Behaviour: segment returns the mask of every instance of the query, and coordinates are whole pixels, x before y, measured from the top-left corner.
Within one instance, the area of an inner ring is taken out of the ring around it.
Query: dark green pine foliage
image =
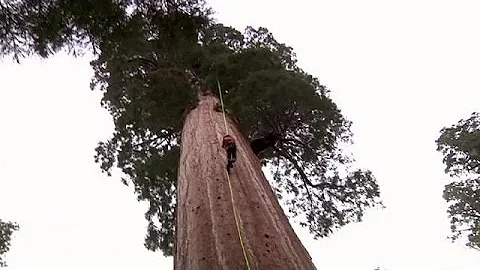
[[[10,247],[10,242],[14,231],[18,230],[19,226],[15,223],[2,221],[0,218],[0,267],[6,267],[7,265],[5,261],[4,260],[4,255],[9,251]]]
[[[243,34],[233,29],[216,25],[213,31],[220,33],[213,41],[205,42],[214,51],[211,62],[221,81],[223,87],[227,92],[225,96],[227,107],[232,115],[239,119],[240,126],[246,135],[251,139],[273,136],[273,140],[261,155],[273,170],[274,178],[273,185],[279,197],[283,199],[293,216],[301,215],[300,224],[307,226],[315,236],[327,236],[334,229],[353,221],[360,221],[366,208],[380,204],[378,186],[370,171],[354,170],[348,173],[342,170],[351,162],[351,158],[343,154],[340,144],[350,142],[350,122],[345,119],[335,104],[328,96],[329,91],[315,78],[300,69],[296,64],[296,60],[292,48],[280,43],[264,28],[254,29],[249,26]],[[215,76],[212,74],[208,77],[211,89],[215,87]]]
[[[451,221],[452,241],[458,240],[462,235],[466,236],[466,243],[469,247],[480,249],[480,114],[476,112],[472,114],[470,118],[461,120],[456,124],[441,130],[441,134],[437,141],[438,149],[444,156],[443,161],[446,166],[445,172],[456,179],[450,183],[446,185],[443,194],[444,199],[448,202],[449,206],[448,211]]]
[[[342,152],[341,146],[351,142],[350,123],[329,96],[329,92],[318,80],[298,67],[292,48],[278,42],[266,28],[247,28],[243,33],[213,21],[209,10],[202,1],[139,1],[143,5],[137,6],[129,1],[109,1],[101,4],[106,13],[102,16],[67,4],[74,1],[47,1],[60,10],[71,15],[64,27],[75,30],[54,47],[52,40],[58,40],[63,33],[49,29],[53,33],[51,39],[39,39],[40,46],[34,46],[28,42],[19,44],[21,49],[8,45],[10,37],[2,36],[0,45],[7,46],[2,52],[21,56],[36,53],[45,57],[63,47],[74,49],[86,47],[95,48],[96,59],[91,62],[95,75],[92,81],[92,88],[105,92],[101,103],[113,116],[115,128],[112,138],[98,145],[95,159],[109,175],[114,166],[120,168],[124,174],[123,182],[134,187],[138,199],[149,202],[149,208],[145,216],[149,222],[145,246],[152,250],[160,250],[171,256],[173,249],[176,209],[176,182],[182,126],[184,118],[195,105],[199,94],[216,91],[217,77],[224,88],[227,111],[238,123],[245,136],[252,140],[252,148],[275,173],[272,185],[301,225],[307,226],[315,236],[324,237],[347,223],[361,221],[366,207],[381,206],[378,186],[370,170],[351,170],[352,158]],[[29,22],[30,28],[21,28],[16,35],[32,36],[34,27],[47,19]],[[0,31],[7,32],[13,27],[1,24]],[[77,26],[78,17],[90,22]],[[87,1],[95,11],[98,1]],[[51,48],[46,54],[37,48]],[[101,25],[94,24],[95,20],[103,20]],[[83,32],[94,34],[84,36]]]

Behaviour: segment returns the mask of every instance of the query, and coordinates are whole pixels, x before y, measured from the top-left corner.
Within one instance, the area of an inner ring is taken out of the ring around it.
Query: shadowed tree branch
[[[273,149],[281,156],[285,158],[292,163],[292,164],[301,176],[305,188],[311,204],[313,204],[313,200],[308,187],[307,184],[311,186],[313,186],[312,185],[311,181],[309,181],[308,177],[292,156],[288,153],[279,147],[273,146]]]
[[[129,58],[128,63],[135,62],[139,62],[144,63],[149,65],[152,70],[157,70],[159,68],[158,63],[155,62],[155,61],[141,57],[136,57],[131,59],[130,60]]]
[[[274,150],[275,150],[283,157],[290,161],[300,175],[302,179],[303,182],[307,185],[314,188],[323,189],[328,187],[329,188],[335,189],[340,187],[334,184],[324,182],[315,184],[310,181],[308,177],[303,170],[294,157],[286,151],[281,149],[281,148],[274,146]]]

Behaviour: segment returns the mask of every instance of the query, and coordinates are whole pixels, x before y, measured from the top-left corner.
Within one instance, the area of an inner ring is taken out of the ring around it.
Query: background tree
[[[18,230],[19,226],[15,223],[2,221],[0,218],[0,267],[6,267],[7,265],[5,261],[4,260],[4,255],[9,251],[11,238],[14,231]]]
[[[350,123],[329,96],[329,92],[317,79],[298,67],[293,49],[277,41],[267,29],[248,27],[243,33],[214,21],[203,1],[184,0],[180,1],[15,1],[0,5],[0,44],[3,54],[11,54],[17,59],[33,53],[46,57],[66,47],[75,54],[90,48],[97,57],[90,63],[95,72],[91,88],[105,92],[101,103],[112,115],[115,125],[112,138],[98,145],[95,159],[108,174],[115,165],[125,174],[122,182],[133,186],[139,200],[147,200],[150,206],[145,215],[149,223],[145,245],[152,250],[161,249],[166,256],[172,254],[176,206],[177,173],[183,124],[186,116],[198,103],[198,97],[215,90],[218,77],[224,89],[227,111],[236,121],[245,137],[251,140],[256,152],[273,171],[274,178],[271,183],[277,194],[287,205],[292,216],[317,237],[324,237],[347,223],[361,221],[366,208],[381,205],[378,186],[370,170],[351,169],[353,159],[342,151],[341,145],[351,143]]]
[[[454,181],[446,185],[443,194],[444,199],[449,203],[448,213],[451,220],[451,228],[452,234],[451,239],[454,241],[458,239],[463,235],[466,235],[467,239],[466,245],[473,248],[480,249],[480,114],[475,112],[466,120],[462,119],[458,123],[447,128],[442,128],[440,137],[437,140],[438,149],[444,156],[443,161],[446,166],[445,170],[450,176],[455,177]]]

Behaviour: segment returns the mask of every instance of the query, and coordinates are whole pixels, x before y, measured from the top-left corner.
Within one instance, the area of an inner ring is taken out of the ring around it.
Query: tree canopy
[[[123,183],[133,186],[139,200],[150,202],[145,216],[149,223],[145,245],[152,250],[162,250],[166,256],[172,254],[175,224],[176,198],[176,180],[183,120],[190,110],[195,107],[198,95],[216,91],[217,78],[225,92],[226,107],[230,116],[236,119],[244,135],[252,141],[269,138],[258,154],[272,170],[274,177],[272,184],[279,198],[284,200],[291,214],[316,237],[324,237],[347,223],[360,221],[367,208],[381,205],[379,187],[370,170],[351,169],[353,158],[342,151],[342,145],[351,143],[350,123],[329,96],[329,90],[314,77],[299,67],[292,48],[276,40],[266,28],[247,27],[243,32],[216,22],[203,1],[186,0],[174,1],[97,1],[52,0],[48,1],[14,1],[0,5],[0,44],[2,54],[11,54],[18,60],[30,54],[46,57],[64,48],[75,54],[83,49],[91,49],[96,56],[91,65],[94,71],[91,87],[104,92],[102,104],[113,117],[115,128],[111,139],[99,143],[95,160],[108,175],[115,166],[124,173]]]
[[[462,119],[456,124],[442,129],[440,137],[437,140],[438,149],[444,156],[443,161],[446,166],[445,172],[456,179],[445,186],[443,194],[444,199],[449,203],[448,213],[451,220],[452,241],[458,240],[464,234],[467,238],[466,245],[480,250],[480,113],[474,112],[469,119]]]
[[[5,261],[4,260],[4,255],[9,251],[10,247],[10,243],[12,236],[13,232],[17,230],[19,228],[17,224],[12,222],[8,222],[2,221],[0,218],[0,267],[6,267],[7,265]]]

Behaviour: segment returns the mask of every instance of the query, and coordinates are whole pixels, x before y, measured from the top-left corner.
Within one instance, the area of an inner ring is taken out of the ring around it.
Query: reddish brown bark
[[[183,131],[178,180],[178,207],[176,245],[174,264],[176,270],[187,270],[246,269],[245,262],[235,223],[226,171],[226,153],[221,147],[222,137],[226,134],[222,114],[213,109],[219,100],[213,96],[202,96],[198,106],[187,116]],[[262,171],[260,162],[251,150],[248,142],[241,134],[232,121],[227,118],[229,131],[237,140],[237,160],[232,170],[231,179],[234,200],[241,231],[252,269],[290,269],[315,269],[310,256],[299,240],[278,202],[276,197]]]

